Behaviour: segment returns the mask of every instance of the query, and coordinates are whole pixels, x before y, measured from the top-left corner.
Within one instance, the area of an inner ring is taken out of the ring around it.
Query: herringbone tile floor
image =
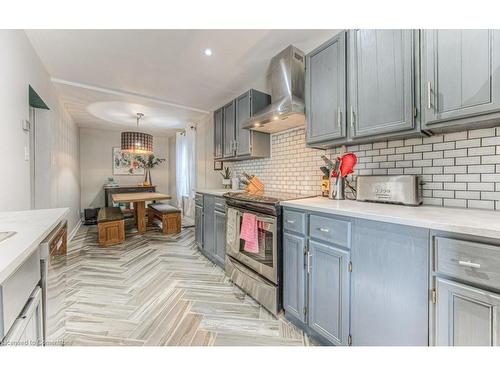
[[[198,346],[227,345],[309,345],[309,338],[284,319],[276,319],[227,279],[223,271],[208,260],[195,248],[193,227],[184,229],[179,235],[165,236],[151,227],[145,235],[140,235],[128,226],[126,240],[123,244],[107,248],[100,248],[97,243],[96,227],[82,227],[71,243],[66,258],[57,260],[52,271],[54,289],[49,294],[52,298],[64,296],[62,310],[52,312],[50,332],[52,340],[62,339],[64,345],[194,345]]]

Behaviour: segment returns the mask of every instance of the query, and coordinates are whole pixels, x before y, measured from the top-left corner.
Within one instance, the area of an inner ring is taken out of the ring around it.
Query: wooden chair
[[[162,230],[163,234],[177,234],[181,232],[181,210],[172,206],[168,204],[158,203],[153,203],[148,205],[148,221],[151,225],[155,217],[161,220],[162,224]]]
[[[99,210],[97,221],[98,223],[98,237],[99,245],[104,247],[117,244],[124,243],[125,238],[124,215],[119,207],[104,207]]]

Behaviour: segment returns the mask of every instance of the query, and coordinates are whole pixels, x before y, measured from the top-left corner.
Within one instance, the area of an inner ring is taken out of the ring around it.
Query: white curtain
[[[179,133],[176,134],[176,174],[177,206],[184,209],[184,214],[185,216],[194,218],[194,202],[196,182],[196,129],[194,125],[187,125],[185,132]]]

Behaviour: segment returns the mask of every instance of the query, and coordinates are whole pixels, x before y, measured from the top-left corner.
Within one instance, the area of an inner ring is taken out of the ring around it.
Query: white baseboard
[[[71,242],[71,241],[76,234],[78,230],[81,226],[82,225],[82,221],[80,219],[77,224],[73,229],[68,237],[68,243]]]

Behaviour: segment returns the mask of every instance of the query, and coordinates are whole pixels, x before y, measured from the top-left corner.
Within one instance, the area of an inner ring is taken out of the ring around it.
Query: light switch
[[[29,161],[30,159],[30,155],[29,148],[30,147],[26,146],[24,148],[24,157],[25,161]]]

